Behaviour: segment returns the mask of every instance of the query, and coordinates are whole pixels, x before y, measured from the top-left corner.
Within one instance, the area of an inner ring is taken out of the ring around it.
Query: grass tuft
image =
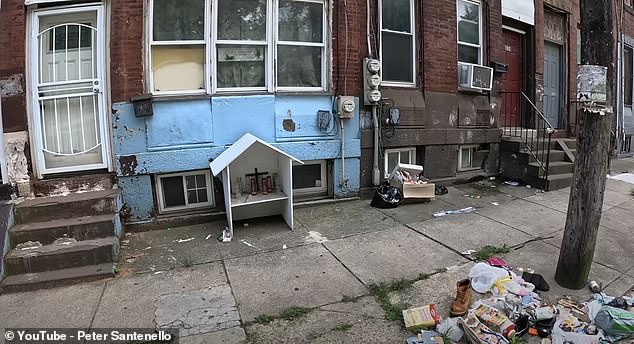
[[[354,297],[347,295],[343,295],[341,302],[346,303],[351,303],[356,302],[358,301],[360,297]]]
[[[285,310],[280,314],[279,318],[289,321],[292,321],[306,315],[312,311],[312,310],[313,309],[295,306]]]
[[[491,257],[498,254],[502,254],[509,253],[511,249],[508,246],[504,245],[500,247],[490,245],[486,245],[472,255],[479,261],[483,261],[486,260]]]
[[[630,195],[634,196],[634,189],[633,187],[630,191]]]
[[[263,314],[255,318],[255,322],[263,325],[267,325],[273,321],[274,319],[275,321],[275,317],[265,314]]]
[[[353,325],[348,323],[344,323],[335,327],[333,330],[338,331],[345,332],[349,330],[353,327]]]
[[[191,256],[184,256],[177,259],[175,258],[178,263],[183,267],[190,267],[194,265],[195,263],[195,261],[193,257]]]

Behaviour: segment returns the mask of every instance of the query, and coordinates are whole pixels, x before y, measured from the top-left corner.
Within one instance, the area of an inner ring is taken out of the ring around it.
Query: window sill
[[[488,95],[491,91],[482,90],[470,88],[460,87],[458,87],[458,93],[462,94],[479,95]]]
[[[414,83],[407,83],[389,82],[382,82],[380,86],[382,87],[391,88],[401,88],[416,89],[417,87],[418,86]]]
[[[295,90],[280,90],[275,92],[261,91],[227,91],[217,92],[213,94],[204,93],[204,94],[152,94],[153,101],[185,100],[192,99],[207,99],[216,97],[231,96],[246,96],[259,95],[264,96],[269,95],[273,96],[277,95],[286,96],[292,95],[303,96],[333,96],[332,92],[324,90],[320,91],[312,90],[303,91]]]

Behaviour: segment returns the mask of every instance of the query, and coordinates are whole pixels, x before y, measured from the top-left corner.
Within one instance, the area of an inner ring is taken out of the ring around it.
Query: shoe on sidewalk
[[[455,299],[451,306],[450,315],[453,316],[462,316],[466,314],[468,310],[471,303],[472,294],[471,293],[471,283],[469,279],[465,279],[457,282],[457,294]]]

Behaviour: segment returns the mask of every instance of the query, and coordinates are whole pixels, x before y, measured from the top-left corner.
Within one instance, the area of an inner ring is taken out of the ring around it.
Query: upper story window
[[[623,94],[624,104],[631,107],[633,102],[633,86],[634,76],[633,65],[634,51],[632,47],[628,46],[624,46],[623,55]]]
[[[219,92],[260,91],[324,91],[326,87],[326,14],[323,0],[219,0],[215,1],[209,0],[150,0],[151,11],[150,40],[150,74],[149,78],[152,94],[202,94]]]
[[[458,44],[458,61],[467,63],[478,64],[482,64],[482,14],[480,2],[468,0],[457,0]]]
[[[380,21],[381,33],[380,52],[382,68],[382,76],[383,84],[397,86],[415,86],[415,29],[414,0],[382,0],[380,3]]]

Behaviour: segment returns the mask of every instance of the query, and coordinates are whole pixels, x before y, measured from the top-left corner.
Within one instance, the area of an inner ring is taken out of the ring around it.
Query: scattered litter
[[[609,306],[604,306],[597,314],[594,320],[595,325],[604,331],[610,341],[616,341],[628,337],[634,333],[634,313],[629,312],[626,310]]]
[[[530,185],[526,185],[527,190],[528,189],[531,189],[533,187]]]
[[[171,228],[167,228],[167,231],[171,231]]]
[[[470,249],[471,250],[468,250],[461,252],[462,255],[469,256],[478,251],[474,250]]]
[[[147,250],[148,250],[152,248],[153,247],[149,246],[144,249]]]
[[[597,293],[601,292],[602,288],[602,286],[597,283],[597,282],[593,280],[591,281],[590,281],[588,286],[591,291],[595,293]]]
[[[413,330],[413,331],[432,328],[440,322],[441,318],[436,311],[434,304],[430,304],[424,306],[403,310],[402,313],[405,326],[409,330]]]
[[[285,243],[282,247],[282,249],[287,249],[287,245]]]
[[[324,236],[320,233],[316,231],[309,231],[307,236],[303,240],[307,243],[323,243],[328,241],[328,238]]]
[[[470,213],[475,211],[476,209],[473,207],[468,207],[461,209],[457,210],[445,211],[441,211],[433,213],[434,218],[435,217],[442,217],[447,215],[460,214]]]
[[[514,181],[505,181],[504,184],[508,185],[513,186],[515,187],[521,185],[518,182]]]
[[[19,250],[25,250],[36,249],[42,247],[42,244],[38,241],[29,241],[16,245],[16,249]]]
[[[491,204],[495,206],[499,206],[500,204],[497,202],[491,202]]]
[[[179,239],[174,241],[174,242],[181,243],[187,242],[191,241],[195,239],[195,237],[190,237],[192,238],[184,239]]]
[[[137,259],[135,258],[130,258],[125,260],[127,261],[125,262],[132,263]]]
[[[248,223],[244,223],[243,226],[245,227],[249,227],[249,224]]]
[[[166,271],[158,271],[154,272],[154,275],[156,275],[164,273]]]
[[[251,244],[244,240],[241,240],[242,243],[250,247],[255,248],[255,246]]]
[[[492,180],[496,180],[496,177],[492,176],[488,178],[490,179],[488,180],[494,181]]]
[[[205,239],[205,240],[209,240],[211,236],[211,234],[209,234]]]
[[[456,343],[460,341],[464,335],[464,331],[462,329],[459,324],[458,318],[449,318],[443,320],[438,324],[437,328],[437,332],[444,334],[452,341]]]
[[[232,241],[233,237],[233,232],[227,227],[225,227],[225,228],[221,234],[217,239],[221,242],[228,242]]]
[[[497,332],[501,332],[508,340],[515,335],[515,324],[501,311],[493,307],[488,306],[484,304],[480,304],[473,312],[478,318],[481,321]]]
[[[448,193],[448,189],[444,186],[440,185],[436,185],[435,188],[435,195],[444,195]]]
[[[623,174],[619,174],[612,176],[608,175],[607,178],[613,180],[617,180],[626,182],[632,184],[634,184],[634,174],[630,173],[621,173]]]
[[[386,182],[385,182],[377,188],[370,204],[373,208],[374,207],[381,209],[387,209],[396,208],[403,201],[403,197],[401,192],[397,187],[391,186]]]
[[[60,245],[70,245],[77,242],[77,240],[73,238],[63,237],[64,238],[59,238],[54,241],[53,244]]]
[[[476,199],[480,199],[481,197],[480,195],[476,195],[464,194],[463,197],[473,198]]]

